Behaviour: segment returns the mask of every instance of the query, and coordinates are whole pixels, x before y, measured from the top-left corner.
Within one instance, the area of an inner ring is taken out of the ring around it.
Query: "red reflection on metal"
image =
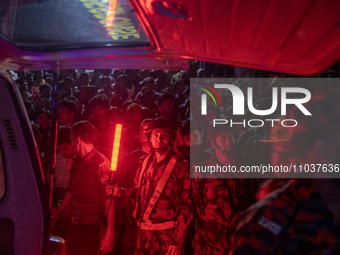
[[[117,2],[117,0],[110,0],[109,3],[107,12],[106,23],[106,27],[110,29],[111,28],[112,28],[113,23],[115,15],[116,8]]]

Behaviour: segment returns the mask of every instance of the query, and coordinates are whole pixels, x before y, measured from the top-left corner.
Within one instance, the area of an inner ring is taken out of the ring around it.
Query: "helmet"
[[[215,128],[212,123],[208,126],[207,131],[207,143],[209,144],[211,140],[214,136],[226,131],[230,131],[234,135],[236,142],[238,139],[239,133],[236,129],[229,127],[225,125],[219,124],[215,125]]]
[[[153,119],[150,123],[148,127],[147,136],[148,140],[150,141],[152,131],[155,129],[161,128],[164,129],[170,133],[172,137],[171,142],[174,142],[176,138],[176,131],[173,125],[170,120],[167,119],[162,117],[158,117],[160,118]]]

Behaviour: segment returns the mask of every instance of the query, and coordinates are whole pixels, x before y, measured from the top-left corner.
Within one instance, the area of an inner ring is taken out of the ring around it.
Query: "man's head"
[[[109,101],[108,97],[102,94],[100,94],[95,96],[89,101],[89,105],[91,109],[91,115],[92,115],[99,119],[106,117],[109,111],[110,107]]]
[[[125,74],[122,74],[118,76],[116,81],[115,88],[118,89],[125,89],[127,85],[127,78]]]
[[[140,71],[140,75],[142,78],[143,79],[148,78],[146,77],[150,77],[150,74],[148,70],[143,69],[143,70]]]
[[[42,109],[43,110],[38,110],[36,113],[36,122],[38,125],[40,130],[48,132],[47,131],[49,130],[51,121],[51,116],[49,111]]]
[[[68,76],[63,79],[64,87],[69,90],[73,87],[73,78],[69,76]]]
[[[46,83],[45,83],[39,87],[39,92],[41,97],[44,98],[48,98],[52,95],[51,94],[52,89],[50,85]]]
[[[58,127],[57,134],[57,149],[61,155],[67,159],[69,159],[73,157],[74,155],[73,151],[70,137],[71,135],[71,128],[67,126],[60,126],[62,127]]]
[[[169,93],[166,93],[162,94],[158,101],[158,104],[159,110],[164,118],[167,118],[172,120],[177,118],[178,108],[176,104],[175,97],[175,96]]]
[[[151,119],[147,119],[143,120],[143,121],[140,126],[139,137],[139,141],[141,144],[146,143],[150,143],[147,137],[147,134],[150,122],[153,120]]]
[[[180,77],[183,82],[186,86],[189,86],[190,84],[190,76],[188,72],[189,71],[183,70],[181,70],[180,73]]]
[[[71,130],[71,137],[70,135],[72,146],[73,152],[75,155],[79,155],[82,156],[81,154],[83,146],[84,147],[93,147],[97,139],[97,134],[96,130],[92,124],[90,122],[86,121],[82,121],[73,125],[72,129]]]
[[[89,81],[89,75],[86,73],[82,73],[79,78],[80,86],[80,87],[84,87],[88,85]]]
[[[175,130],[172,124],[169,120],[165,118],[160,117],[151,121],[148,128],[147,137],[148,139],[151,143],[156,152],[163,152],[168,150],[171,146],[175,140],[176,136]]]
[[[177,131],[177,135],[175,143],[175,148],[176,146],[177,150],[185,153],[190,151],[190,148],[193,149],[199,148],[202,142],[202,139],[201,130],[199,126],[196,122],[189,120],[191,119],[187,119],[181,122],[181,126]]]
[[[105,88],[107,91],[111,91],[112,87],[113,82],[114,84],[114,79],[111,77],[106,75],[102,75],[104,76],[101,76],[100,81],[100,86],[101,88]]]
[[[64,99],[59,103],[58,120],[60,125],[65,125],[72,124],[73,122],[74,115],[76,111],[77,106],[76,102],[71,100],[65,99]]]
[[[129,105],[126,111],[126,117],[127,121],[129,124],[137,127],[137,131],[140,126],[140,124],[142,121],[142,108],[139,104],[135,103],[133,103]]]
[[[227,130],[217,134],[216,134],[211,142],[211,146],[216,150],[216,149],[220,149],[223,151],[231,151],[235,149],[235,143],[236,145],[235,136],[231,131]]]
[[[197,70],[197,77],[200,78],[205,78],[206,77],[205,70],[206,69],[200,68]]]
[[[51,86],[52,88],[53,84],[53,76],[46,76],[45,81],[45,82]]]
[[[43,78],[44,76],[44,71],[36,71],[36,79],[39,80]]]
[[[140,84],[142,84],[140,85],[146,89],[150,90],[154,90],[155,83],[154,79],[150,77],[146,77]]]
[[[182,122],[182,125],[180,129],[180,133],[183,139],[184,144],[188,146],[195,147],[197,147],[201,145],[203,140],[202,139],[202,132],[200,127],[198,123],[190,120],[186,120]]]
[[[185,90],[185,86],[182,80],[178,80],[176,81],[175,81],[173,85],[175,93],[179,95],[180,97],[181,95],[181,93]]]
[[[232,128],[224,126],[225,125],[216,125],[214,128],[212,124],[208,127],[207,134],[207,142],[214,148],[216,153],[221,152],[219,153],[227,154],[233,152],[235,149],[237,140],[239,135],[238,131]]]
[[[154,92],[150,90],[145,90],[140,96],[139,101],[141,105],[149,108],[150,109],[154,109],[156,106],[155,100],[156,102],[156,100]]]

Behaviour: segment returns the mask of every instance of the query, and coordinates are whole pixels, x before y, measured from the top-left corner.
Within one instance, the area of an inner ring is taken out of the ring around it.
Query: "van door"
[[[5,255],[10,254],[20,254],[29,255],[46,254],[49,234],[49,212],[47,200],[44,189],[44,182],[36,145],[30,125],[23,103],[16,85],[5,71],[0,71],[0,177],[0,246],[1,254]]]

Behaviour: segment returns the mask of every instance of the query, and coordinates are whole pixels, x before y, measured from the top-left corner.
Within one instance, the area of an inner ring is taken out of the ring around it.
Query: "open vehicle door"
[[[0,87],[1,91],[0,100],[1,109],[0,116],[0,184],[0,240],[1,254],[46,254],[48,244],[49,232],[49,212],[40,163],[37,154],[37,148],[33,136],[29,121],[19,93],[11,78],[6,72],[1,72],[0,77]]]
[[[6,70],[46,70],[79,69],[184,69],[188,68],[188,59],[193,59],[301,75],[311,75],[321,72],[340,60],[340,6],[337,1],[305,0],[269,1],[179,0],[168,1],[154,0],[62,0],[28,0],[24,1],[9,0],[0,2],[0,68]],[[0,249],[1,254],[46,254],[48,249],[49,227],[49,211],[44,189],[44,184],[35,143],[22,100],[13,82],[4,71],[0,76],[0,135]]]
[[[2,50],[0,54],[1,63],[3,68],[15,70],[53,70],[58,62],[59,69],[80,68],[87,69],[102,68],[159,69],[184,69],[188,67],[187,59],[192,59],[300,75],[311,75],[320,73],[340,60],[339,14],[340,6],[337,1],[290,0],[281,2],[268,0],[254,1],[217,1],[207,0],[191,1],[175,0],[171,1],[151,0],[107,0],[75,0],[69,1],[57,0],[6,1],[0,5],[0,33]]]

